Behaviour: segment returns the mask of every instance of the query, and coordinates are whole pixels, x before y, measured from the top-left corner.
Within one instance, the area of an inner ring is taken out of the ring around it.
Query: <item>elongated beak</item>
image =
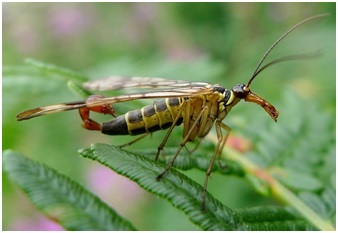
[[[276,123],[278,118],[279,114],[278,110],[271,104],[259,96],[255,94],[250,91],[249,92],[244,99],[244,100],[248,102],[252,102],[257,104],[261,106],[271,117]]]

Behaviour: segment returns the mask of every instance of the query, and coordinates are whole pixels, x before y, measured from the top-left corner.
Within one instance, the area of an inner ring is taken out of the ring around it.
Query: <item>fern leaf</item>
[[[59,223],[67,230],[136,230],[129,222],[122,218],[98,198],[70,179],[58,173],[54,170],[44,165],[34,162],[18,153],[13,151],[8,150],[3,153],[3,167],[5,172],[7,172],[10,178],[17,183],[20,188],[24,190],[35,205],[50,218]]]
[[[65,68],[59,67],[53,64],[48,64],[34,59],[28,58],[25,61],[26,63],[31,65],[41,70],[41,71],[50,72],[54,74],[58,74],[62,77],[66,78],[68,80],[80,81],[81,82],[86,81],[89,79],[87,77],[77,72]]]
[[[234,211],[225,206],[209,194],[207,194],[206,203],[206,212],[201,211],[202,192],[203,187],[193,181],[173,168],[168,171],[160,181],[155,180],[157,176],[165,169],[165,165],[157,161],[152,160],[145,157],[128,152],[117,147],[105,144],[93,144],[91,148],[81,150],[80,154],[85,157],[95,160],[136,182],[142,187],[152,193],[168,200],[172,205],[181,210],[187,215],[190,220],[204,230],[268,230],[272,230],[283,229],[287,230],[296,229],[313,229],[310,225],[303,220],[297,219],[285,211],[277,210],[273,207],[267,210],[265,208],[259,209],[255,209],[255,214],[261,215],[262,219],[249,218],[244,216],[252,215],[253,210],[245,210],[241,212]],[[288,217],[288,224],[281,224],[282,217],[275,219],[271,214],[279,211],[284,216]],[[267,220],[263,217],[269,217],[269,225],[264,224]],[[264,209],[264,214],[261,213]]]

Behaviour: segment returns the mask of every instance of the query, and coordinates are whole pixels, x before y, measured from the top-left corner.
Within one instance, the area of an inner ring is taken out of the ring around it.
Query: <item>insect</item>
[[[316,53],[301,54],[283,57],[272,61],[263,66],[262,65],[268,55],[279,42],[293,30],[308,21],[326,15],[316,15],[300,22],[291,28],[275,41],[262,58],[258,64],[247,84],[238,84],[231,89],[227,89],[217,84],[211,84],[203,82],[190,82],[164,79],[160,78],[122,77],[111,77],[84,83],[83,88],[90,90],[115,90],[129,88],[135,89],[150,88],[154,91],[129,94],[110,97],[95,95],[90,96],[85,100],[60,104],[50,105],[25,111],[17,115],[17,121],[25,120],[47,114],[78,109],[83,122],[83,127],[89,130],[96,130],[108,135],[142,135],[139,139],[158,130],[167,129],[166,135],[159,146],[155,159],[158,159],[174,128],[179,125],[183,125],[183,138],[175,154],[162,173],[157,176],[157,180],[160,180],[171,167],[181,150],[187,143],[196,139],[202,140],[215,125],[218,141],[206,173],[202,195],[202,210],[205,210],[205,200],[208,181],[216,158],[220,158],[224,146],[231,130],[229,126],[223,123],[223,120],[234,106],[242,100],[260,105],[270,116],[275,122],[280,114],[274,106],[250,90],[251,84],[260,72],[273,64],[286,61],[304,59],[316,57]],[[155,99],[160,99],[141,109],[130,111],[123,115],[117,116],[111,104],[140,99]],[[115,116],[112,120],[100,124],[90,118],[90,111]]]

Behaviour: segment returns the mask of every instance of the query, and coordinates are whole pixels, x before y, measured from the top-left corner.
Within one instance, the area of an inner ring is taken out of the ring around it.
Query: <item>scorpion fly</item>
[[[107,90],[153,88],[151,92],[141,92],[108,97],[93,95],[82,101],[51,105],[25,111],[17,115],[17,121],[25,120],[47,114],[78,109],[83,122],[83,127],[89,130],[96,130],[108,135],[141,135],[141,138],[156,131],[163,129],[168,129],[167,133],[158,148],[155,159],[157,160],[167,141],[173,129],[179,125],[183,125],[183,138],[176,152],[162,173],[158,175],[157,180],[160,180],[171,167],[181,150],[187,142],[193,141],[197,138],[203,139],[215,124],[218,141],[206,172],[202,195],[202,210],[205,210],[205,200],[208,180],[214,164],[215,159],[220,157],[231,128],[222,122],[232,108],[242,99],[259,105],[268,113],[273,120],[277,121],[279,113],[274,106],[250,90],[251,83],[261,71],[273,64],[285,61],[316,57],[315,53],[282,57],[262,66],[263,61],[278,43],[293,30],[308,21],[325,15],[317,15],[306,19],[293,26],[274,42],[261,59],[247,84],[238,84],[231,89],[227,89],[217,84],[211,84],[203,82],[189,82],[156,78],[129,77],[111,77],[84,83],[83,88],[90,90],[106,91]],[[159,99],[149,105],[137,110],[130,111],[123,115],[117,116],[111,104],[140,99],[155,99]],[[115,116],[112,120],[100,124],[89,117],[91,111]]]

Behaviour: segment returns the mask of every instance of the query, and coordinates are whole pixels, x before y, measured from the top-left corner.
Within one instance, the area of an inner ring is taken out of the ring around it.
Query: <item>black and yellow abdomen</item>
[[[149,105],[142,108],[142,109],[130,111],[125,114],[118,117],[110,121],[103,123],[101,131],[105,134],[112,135],[137,135],[145,133],[150,133],[162,129],[166,129],[170,127],[177,116],[181,105],[183,101],[182,98],[167,98],[163,100],[154,101],[153,105]],[[182,116],[178,121],[176,125],[180,125],[182,122]]]

